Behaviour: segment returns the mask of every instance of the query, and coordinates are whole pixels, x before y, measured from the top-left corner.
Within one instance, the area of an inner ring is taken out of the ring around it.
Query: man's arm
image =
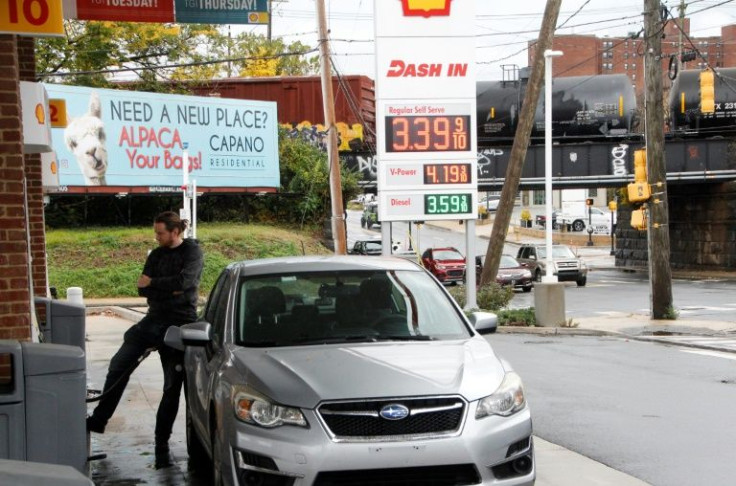
[[[203,253],[197,244],[190,248],[185,256],[183,266],[180,272],[174,275],[150,278],[148,288],[166,292],[170,295],[175,292],[187,290],[198,286],[204,262]]]

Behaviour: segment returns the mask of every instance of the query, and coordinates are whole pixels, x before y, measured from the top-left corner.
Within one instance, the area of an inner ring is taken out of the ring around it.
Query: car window
[[[215,302],[214,317],[211,322],[212,326],[212,343],[216,345],[222,345],[225,332],[229,296],[231,287],[230,272],[223,272],[223,277],[219,283],[221,283],[221,289],[218,294]]]
[[[224,284],[227,279],[228,270],[221,272],[219,277],[209,295],[206,306],[204,314],[204,318],[207,322],[212,323],[214,322],[216,305],[216,302]]]
[[[518,267],[520,266],[518,262],[513,257],[506,255],[502,255],[500,262],[499,268],[513,268]]]
[[[243,346],[290,346],[384,340],[438,340],[467,338],[471,334],[465,321],[451,300],[432,277],[423,271],[404,271],[301,272],[243,278],[238,285],[236,343]]]
[[[460,259],[461,261],[465,257],[459,252],[455,250],[434,250],[433,255],[435,260],[456,260]]]

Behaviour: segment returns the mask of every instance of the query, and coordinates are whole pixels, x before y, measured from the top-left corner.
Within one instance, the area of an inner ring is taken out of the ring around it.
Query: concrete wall
[[[696,270],[700,272],[736,272],[736,183],[710,184],[674,185],[668,186],[670,230],[671,266],[672,270]],[[632,229],[629,224],[631,207],[620,205],[619,210],[616,237],[616,263],[617,267],[637,269],[648,267],[647,233]]]

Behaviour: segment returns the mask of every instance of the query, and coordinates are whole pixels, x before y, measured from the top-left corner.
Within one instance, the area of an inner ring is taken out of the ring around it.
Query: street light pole
[[[544,51],[545,65],[545,203],[545,213],[546,217],[545,224],[546,257],[545,270],[545,274],[542,280],[544,282],[553,283],[559,281],[554,274],[552,254],[552,145],[552,58],[561,56],[564,52],[551,50],[548,49]]]

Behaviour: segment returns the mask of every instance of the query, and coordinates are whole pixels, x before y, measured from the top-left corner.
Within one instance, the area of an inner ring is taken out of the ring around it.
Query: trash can
[[[67,465],[85,473],[87,456],[86,413],[86,367],[84,351],[76,346],[22,342],[21,346],[23,351],[23,370],[25,379],[26,441],[26,460],[31,461]]]
[[[87,457],[86,410],[86,377],[84,352],[77,346],[0,340],[0,377],[0,459],[7,459],[67,465],[85,474]]]
[[[67,301],[63,301],[41,297],[35,297],[34,301],[39,319],[39,326],[42,333],[44,343],[62,344],[78,346],[84,351],[86,350],[85,335],[86,312],[83,304]]]
[[[26,460],[25,423],[24,382],[22,352],[21,344],[17,341],[0,341],[0,459]]]

